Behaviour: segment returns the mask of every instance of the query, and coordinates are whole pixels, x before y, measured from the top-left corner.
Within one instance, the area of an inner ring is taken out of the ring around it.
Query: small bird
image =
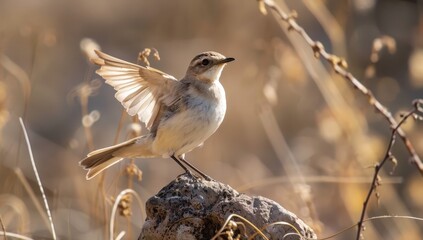
[[[219,81],[222,71],[226,64],[236,59],[227,57],[219,53],[211,51],[201,53],[194,57],[190,63],[184,77],[179,80],[170,75],[149,66],[145,67],[116,58],[96,50],[98,58],[93,61],[101,67],[95,72],[105,79],[107,84],[111,85],[116,91],[115,97],[124,107],[130,116],[138,115],[139,120],[148,128],[149,134],[131,139],[116,145],[100,149],[89,153],[86,158],[80,161],[80,165],[88,171],[86,177],[88,181],[105,169],[115,164],[125,158],[172,158],[188,173],[192,174],[185,164],[206,179],[210,178],[197,169],[184,159],[185,153],[189,152],[199,146],[217,130],[224,118],[226,110],[226,100],[224,88]]]

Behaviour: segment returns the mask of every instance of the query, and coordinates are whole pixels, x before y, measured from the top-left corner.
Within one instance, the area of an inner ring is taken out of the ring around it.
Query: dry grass
[[[202,147],[187,155],[188,160],[214,178],[252,194],[263,195],[276,201],[300,217],[326,239],[352,239],[361,236],[365,239],[419,239],[423,232],[422,178],[416,168],[423,169],[418,156],[423,156],[423,128],[421,122],[408,120],[398,128],[402,113],[414,99],[422,97],[423,73],[421,62],[423,51],[418,43],[423,39],[421,16],[416,13],[417,4],[410,1],[257,1],[245,1],[241,8],[238,1],[219,0],[208,2],[186,0],[177,3],[166,1],[142,2],[125,1],[105,3],[98,1],[60,2],[46,1],[23,8],[15,1],[0,2],[0,167],[0,238],[25,239],[52,238],[52,228],[34,177],[18,119],[23,117],[51,213],[58,239],[133,239],[138,236],[145,214],[142,203],[181,172],[169,159],[128,160],[88,183],[77,163],[90,150],[116,143],[145,131],[138,121],[127,116],[113,97],[113,90],[94,74],[95,66],[90,61],[90,49],[102,47],[104,51],[121,58],[144,62],[180,78],[192,56],[204,50],[215,50],[237,59],[221,76],[227,95],[228,111],[221,128]],[[228,237],[235,226],[243,230],[245,238],[265,233],[265,226],[250,226],[247,219],[232,216],[217,235]],[[403,144],[397,143],[391,147],[396,132]],[[363,222],[367,229],[363,232],[354,231]],[[152,49],[137,56],[146,46]],[[138,195],[127,195],[127,190]],[[367,195],[366,208],[362,205]]]

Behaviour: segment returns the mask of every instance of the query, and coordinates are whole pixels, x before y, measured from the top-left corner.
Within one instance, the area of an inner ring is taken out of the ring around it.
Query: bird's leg
[[[202,172],[187,161],[182,157],[184,156],[178,156],[177,158],[192,169],[202,176],[204,179],[209,181],[212,180],[211,177],[210,177]]]
[[[185,170],[185,172],[191,175],[193,175],[191,172],[186,166],[181,163],[180,159],[179,159],[173,155],[170,157],[179,165]]]

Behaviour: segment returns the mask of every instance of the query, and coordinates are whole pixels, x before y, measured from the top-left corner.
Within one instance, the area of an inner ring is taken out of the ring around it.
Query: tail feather
[[[145,138],[145,136],[141,136],[143,137],[134,138],[118,144],[104,148],[103,148],[96,150],[93,151],[87,154],[88,157],[91,156],[103,153],[109,150],[116,150],[118,148],[132,144],[138,141],[140,141],[141,138]]]
[[[94,154],[88,154],[87,157],[79,162],[80,166],[84,168],[82,169],[88,170],[91,168],[96,166],[114,157],[113,154],[113,153],[117,148],[115,149],[109,149],[111,150],[103,149],[95,150],[100,152],[98,152]],[[103,151],[98,151],[100,150],[105,150]]]
[[[88,169],[88,172],[86,176],[86,179],[89,180],[91,179],[100,173],[105,169],[117,163],[122,160],[124,159],[120,157],[110,157],[112,158],[108,158],[106,161],[100,162],[99,163],[99,164],[94,166],[94,167]]]
[[[120,161],[126,157],[130,158],[135,157],[153,157],[153,154],[151,152],[151,139],[145,136],[140,137],[134,138],[122,143],[90,152],[85,159],[81,160],[79,163],[85,170],[89,170],[86,176],[87,180],[88,180],[94,177],[105,169],[115,164]]]

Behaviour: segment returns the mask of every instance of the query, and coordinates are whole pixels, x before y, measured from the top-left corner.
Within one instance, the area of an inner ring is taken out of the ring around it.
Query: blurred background
[[[49,202],[56,231],[60,239],[104,239],[109,236],[108,230],[112,206],[119,192],[127,188],[135,189],[142,204],[183,171],[171,159],[143,159],[134,161],[140,171],[126,171],[131,162],[127,160],[107,171],[104,176],[88,181],[78,163],[90,150],[111,145],[146,130],[123,112],[122,107],[114,98],[114,90],[95,74],[96,67],[87,59],[87,50],[96,45],[108,54],[133,62],[144,48],[156,48],[160,54],[160,61],[150,58],[150,65],[178,78],[182,78],[191,59],[200,52],[213,50],[237,59],[225,68],[221,80],[226,91],[228,108],[224,122],[216,133],[200,148],[187,155],[187,160],[214,178],[248,194],[261,195],[274,200],[296,214],[315,230],[319,237],[326,237],[354,224],[359,220],[363,202],[368,191],[375,163],[382,160],[388,145],[391,131],[388,122],[370,106],[368,100],[332,71],[330,66],[315,58],[309,46],[294,32],[288,32],[286,25],[279,26],[271,14],[264,16],[259,10],[257,1],[201,1],[191,0],[169,1],[162,0],[150,1],[131,0],[107,1],[0,0],[0,216],[6,231],[20,234],[37,239],[51,239],[49,226],[18,118],[23,118],[27,128],[37,166]],[[313,38],[322,42],[328,51],[346,59],[350,71],[399,119],[400,112],[411,108],[412,99],[422,98],[423,76],[423,22],[421,1],[382,0],[315,0],[275,1],[282,7],[286,5],[298,13],[298,21]],[[381,176],[383,184],[376,189],[380,197],[372,196],[367,216],[400,215],[423,217],[423,180],[416,168],[409,163],[409,154],[399,138],[393,149],[398,165],[388,162]],[[422,239],[423,221],[383,219],[365,223],[364,239]],[[120,203],[115,223],[115,236],[121,231],[126,231],[125,239],[136,239],[145,218],[144,210],[133,197],[127,197],[128,204]],[[403,127],[419,155],[423,157],[423,124],[409,119]],[[354,239],[356,232],[354,228],[331,239]]]

